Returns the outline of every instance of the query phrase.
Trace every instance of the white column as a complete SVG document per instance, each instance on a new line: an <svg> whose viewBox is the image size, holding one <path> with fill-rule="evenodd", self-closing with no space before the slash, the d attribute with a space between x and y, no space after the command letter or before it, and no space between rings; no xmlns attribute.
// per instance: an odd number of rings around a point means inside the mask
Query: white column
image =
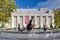
<svg viewBox="0 0 60 40"><path fill-rule="evenodd" d="M29 22L31 20L31 16L29 16Z"/></svg>
<svg viewBox="0 0 60 40"><path fill-rule="evenodd" d="M17 19L17 28L19 23L20 25L20 19L19 21L20 18L18 14Z"/></svg>
<svg viewBox="0 0 60 40"><path fill-rule="evenodd" d="M25 24L25 14L23 17L23 23L24 27L26 27Z"/></svg>
<svg viewBox="0 0 60 40"><path fill-rule="evenodd" d="M37 25L37 16L35 16L35 28L39 27Z"/></svg>
<svg viewBox="0 0 60 40"><path fill-rule="evenodd" d="M43 28L43 16L41 15L40 17L41 21L40 19L41 24L41 28Z"/></svg>
<svg viewBox="0 0 60 40"><path fill-rule="evenodd" d="M14 16L12 12L11 15L11 28L14 28Z"/></svg>
<svg viewBox="0 0 60 40"><path fill-rule="evenodd" d="M46 16L46 24L48 28L50 27L49 23L48 16Z"/></svg>
<svg viewBox="0 0 60 40"><path fill-rule="evenodd" d="M53 29L55 25L54 24L54 16L52 16L52 21Z"/></svg>
<svg viewBox="0 0 60 40"><path fill-rule="evenodd" d="M41 29L41 15L40 17L40 21L39 19L40 23L39 25Z"/></svg>

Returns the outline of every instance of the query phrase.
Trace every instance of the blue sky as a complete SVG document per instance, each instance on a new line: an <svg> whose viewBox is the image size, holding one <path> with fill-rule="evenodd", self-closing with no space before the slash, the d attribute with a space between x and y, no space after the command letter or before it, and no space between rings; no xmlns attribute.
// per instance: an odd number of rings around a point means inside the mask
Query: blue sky
<svg viewBox="0 0 60 40"><path fill-rule="evenodd" d="M16 4L17 4L18 8L26 8L24 9L29 8L50 8L48 9L56 8L60 8L60 0L15 0Z"/></svg>

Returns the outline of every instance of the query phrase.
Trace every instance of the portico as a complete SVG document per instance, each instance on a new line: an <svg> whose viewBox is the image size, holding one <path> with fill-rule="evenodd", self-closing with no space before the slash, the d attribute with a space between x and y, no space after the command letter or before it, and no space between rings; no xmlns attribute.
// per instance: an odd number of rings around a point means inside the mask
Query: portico
<svg viewBox="0 0 60 40"><path fill-rule="evenodd" d="M41 12L36 9L28 9L30 10L26 9L21 9L17 10L17 12L13 12L11 15L11 27L13 28L14 27L18 27L18 23L21 24L19 25L23 27L23 24L25 28L26 27L28 23L31 18L32 17L33 17L33 21L32 24L35 24L35 28L41 27L42 29L43 27L43 25L46 24L48 28L49 28L52 23L54 26L54 16L52 12L47 13L46 14L44 10L43 13L41 10Z"/></svg>

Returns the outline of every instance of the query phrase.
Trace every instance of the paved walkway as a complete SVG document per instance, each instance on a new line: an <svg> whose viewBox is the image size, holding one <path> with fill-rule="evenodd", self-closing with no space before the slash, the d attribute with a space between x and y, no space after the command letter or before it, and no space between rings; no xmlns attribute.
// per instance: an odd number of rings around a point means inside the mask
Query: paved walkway
<svg viewBox="0 0 60 40"><path fill-rule="evenodd" d="M22 31L14 30L5 30L4 32L10 33L14 33L25 34L41 34L52 33L59 33L60 31L60 30L48 30L44 31L43 29L33 29L29 32L26 30Z"/></svg>
<svg viewBox="0 0 60 40"><path fill-rule="evenodd" d="M35 30L30 31L32 32L27 32L26 30L23 32L18 32L17 30L13 31L15 30L3 31L1 31L0 34L0 40L60 40L60 31L59 30L55 30L51 31L53 30L48 31L48 29L45 33L43 30L40 29L38 30L33 29Z"/></svg>
<svg viewBox="0 0 60 40"><path fill-rule="evenodd" d="M15 33L11 33L1 32L0 37L0 39L11 40L59 40L60 38L60 33L53 33L41 34L23 34Z"/></svg>

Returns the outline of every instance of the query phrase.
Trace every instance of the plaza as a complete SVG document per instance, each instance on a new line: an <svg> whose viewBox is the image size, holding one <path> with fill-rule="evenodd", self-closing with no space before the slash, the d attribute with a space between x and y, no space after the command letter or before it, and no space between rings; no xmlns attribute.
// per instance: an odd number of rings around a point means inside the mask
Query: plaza
<svg viewBox="0 0 60 40"><path fill-rule="evenodd" d="M37 32L37 33L35 32L34 34L33 32L18 32L18 31L0 31L0 40L60 40L60 30L59 31L58 30L54 32L54 31L48 32L48 31L47 32L44 32L44 31L41 32L40 29L36 31L39 31L39 32ZM58 32L57 31L58 31Z"/></svg>

